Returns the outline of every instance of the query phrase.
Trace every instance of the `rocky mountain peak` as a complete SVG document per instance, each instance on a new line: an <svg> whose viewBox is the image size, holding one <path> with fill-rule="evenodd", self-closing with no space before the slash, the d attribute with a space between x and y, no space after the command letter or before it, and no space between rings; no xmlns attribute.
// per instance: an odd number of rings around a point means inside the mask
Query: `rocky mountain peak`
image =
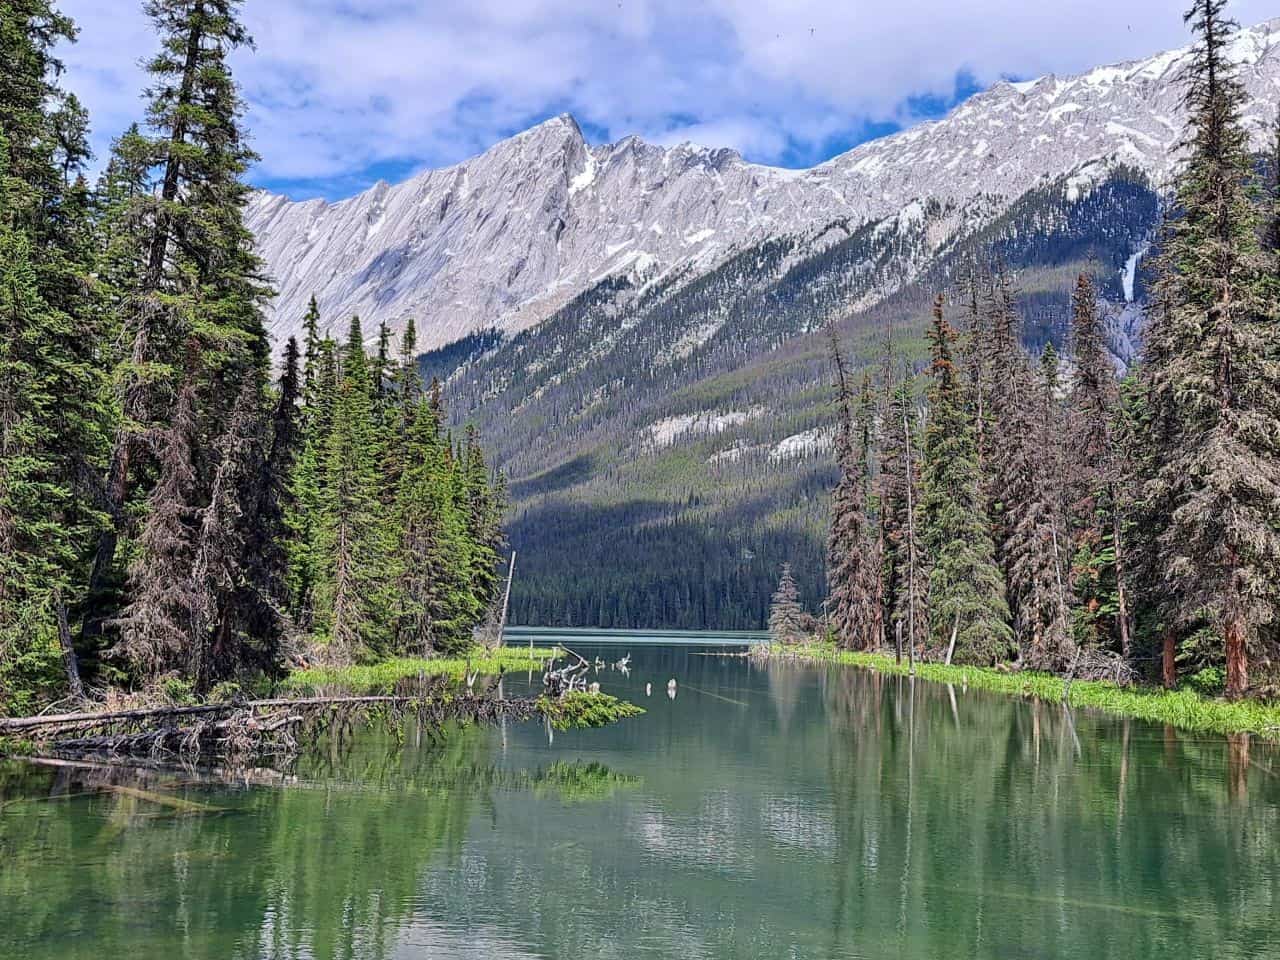
<svg viewBox="0 0 1280 960"><path fill-rule="evenodd" d="M809 170L787 170L746 162L735 150L684 144L665 148L634 136L592 147L571 115L558 114L452 167L427 171L397 185L378 184L358 196L332 204L317 200L296 203L263 192L254 196L247 217L278 290L271 320L277 339L297 333L310 295L315 294L330 328L339 332L351 312L398 329L413 315L424 349L445 344L487 326L514 332L538 323L576 295L612 273L656 275L677 268L709 269L735 249L771 236L818 233L835 220L855 225L892 216L918 201L938 200L992 215L1047 179L1072 175L1072 190L1081 190L1119 163L1144 170L1158 182L1172 170L1184 124L1177 78L1189 51L1181 49L1076 75L1000 83L968 100L942 118L863 145ZM1245 120L1263 141L1280 98L1280 22L1278 18L1240 32L1230 47L1251 101Z"/></svg>

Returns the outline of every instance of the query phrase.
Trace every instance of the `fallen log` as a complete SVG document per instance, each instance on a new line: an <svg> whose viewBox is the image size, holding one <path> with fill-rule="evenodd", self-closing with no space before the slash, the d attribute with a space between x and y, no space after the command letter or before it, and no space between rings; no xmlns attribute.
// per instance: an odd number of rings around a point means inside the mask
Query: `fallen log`
<svg viewBox="0 0 1280 960"><path fill-rule="evenodd" d="M392 725L414 716L428 729L443 730L449 722L478 723L522 722L541 716L557 726L596 726L632 715L636 708L585 689L586 661L580 661L547 683L543 697L503 698L499 678L481 691L459 691L445 678L400 685L392 695L338 696L245 700L193 705L167 705L108 711L69 713L0 720L0 753L5 735L28 740L22 752L35 750L52 758L117 760L142 757L153 763L174 762L186 766L224 760L234 767L245 767L258 757L293 759L305 743L328 731L344 739L357 723L374 718Z"/></svg>
<svg viewBox="0 0 1280 960"><path fill-rule="evenodd" d="M233 712L246 709L253 709L351 704L404 703L416 698L411 696L385 696L342 696L293 699L285 698L179 706L175 705L104 712L84 712L15 718L0 719L0 734L19 732L49 726L95 726L129 721Z"/></svg>

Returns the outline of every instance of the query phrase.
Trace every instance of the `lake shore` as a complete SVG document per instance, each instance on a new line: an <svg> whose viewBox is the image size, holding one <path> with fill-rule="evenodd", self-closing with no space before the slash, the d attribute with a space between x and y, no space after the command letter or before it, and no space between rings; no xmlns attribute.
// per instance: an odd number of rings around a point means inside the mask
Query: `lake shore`
<svg viewBox="0 0 1280 960"><path fill-rule="evenodd" d="M506 645L492 650L478 649L462 655L427 658L397 658L366 665L320 666L293 671L278 684L280 692L298 695L339 687L355 692L368 692L389 689L403 678L445 676L460 681L470 674L493 676L503 672L541 670L547 661L562 655L558 648Z"/></svg>
<svg viewBox="0 0 1280 960"><path fill-rule="evenodd" d="M916 662L915 675L927 681L965 686L1056 703L1065 701L1070 705L1169 725L1186 730L1222 734L1249 733L1280 742L1280 704L1245 700L1232 702L1183 689L1170 691L1154 687L1123 688L1108 682L1078 680L1067 683L1062 677L1036 672L1004 672L991 668ZM839 664L898 675L909 675L911 668L906 660L899 662L890 654L841 650L829 644L810 643L793 645L772 645L761 648L764 659Z"/></svg>

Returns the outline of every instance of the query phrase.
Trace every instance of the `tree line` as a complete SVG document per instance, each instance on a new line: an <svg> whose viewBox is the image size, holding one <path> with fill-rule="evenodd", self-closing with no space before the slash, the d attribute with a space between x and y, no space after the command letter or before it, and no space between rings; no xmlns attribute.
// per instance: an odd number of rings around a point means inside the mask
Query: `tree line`
<svg viewBox="0 0 1280 960"><path fill-rule="evenodd" d="M1180 668L1207 672L1234 698L1260 686L1250 663L1269 668L1277 640L1280 570L1280 128L1270 163L1256 164L1241 118L1243 94L1226 52L1235 25L1223 15L1224 0L1198 0L1186 17L1198 38L1186 79L1187 157L1161 232L1143 356L1121 380L1107 350L1105 323L1091 277L1081 274L1074 290L1066 359L1049 344L1036 359L1023 349L1012 279L999 264L970 271L949 305L940 295L933 311L924 403L913 395L910 372L894 361L890 338L879 379L854 383L832 332L838 418L836 483L828 542L828 623L838 642L854 649L901 648L979 665L1015 659L1024 666L1072 675L1090 671L1122 679L1147 672L1174 686ZM957 331L947 314L964 317Z"/></svg>
<svg viewBox="0 0 1280 960"><path fill-rule="evenodd" d="M272 292L242 216L250 191L244 176L256 158L245 137L242 102L226 58L252 42L238 19L239 0L146 0L160 48L147 63L146 120L119 136L95 185L86 179L88 115L74 95L59 88L56 45L75 39L75 25L45 0L16 0L0 8L0 610L0 709L25 709L65 692L82 693L84 680L134 686L175 678L197 690L278 672L311 649L337 661L445 649L465 642L494 597L504 495L472 431L456 438L447 430L438 386L425 390L417 369L412 325L393 357L386 326L371 354L355 317L342 344L323 333L313 300L303 347L290 340L275 371L262 311Z"/></svg>

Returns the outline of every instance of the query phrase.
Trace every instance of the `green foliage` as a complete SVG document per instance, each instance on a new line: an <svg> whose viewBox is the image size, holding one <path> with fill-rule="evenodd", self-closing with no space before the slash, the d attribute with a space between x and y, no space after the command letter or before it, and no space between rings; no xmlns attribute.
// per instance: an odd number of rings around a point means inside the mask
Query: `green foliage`
<svg viewBox="0 0 1280 960"><path fill-rule="evenodd" d="M1235 25L1224 15L1225 0L1196 0L1187 16L1198 38L1187 74L1185 105L1189 116L1187 164L1176 185L1176 213L1164 224L1157 307L1148 325L1144 375L1154 428L1147 437L1151 452L1144 493L1153 506L1154 540L1170 624L1185 635L1205 621L1220 631L1225 644L1229 694L1241 697L1248 687L1248 650L1266 634L1280 603L1280 438L1274 426L1280 419L1280 304L1275 251L1264 250L1259 240L1267 223L1257 201L1256 177L1243 115L1245 95L1228 52Z"/></svg>
<svg viewBox="0 0 1280 960"><path fill-rule="evenodd" d="M392 361L385 329L372 370L365 354L361 324L353 317L343 349L313 333L320 316L313 303L308 319L308 350L304 360L301 450L291 473L287 513L290 605L298 622L308 629L329 660L344 663L467 650L473 630L494 602L504 507L501 478L491 476L474 430L456 450L445 428L438 387L425 395L414 365L413 331L408 331L398 361Z"/></svg>
<svg viewBox="0 0 1280 960"><path fill-rule="evenodd" d="M172 676L165 679L161 687L164 696L172 703L176 705L189 705L196 702L194 683L189 679Z"/></svg>
<svg viewBox="0 0 1280 960"><path fill-rule="evenodd" d="M236 0L150 0L145 6L159 40L148 71L146 122L117 138L96 191L77 174L88 153L86 112L57 86L56 43L73 38L74 26L43 0L26 0L0 8L0 347L0 681L5 711L29 710L61 694L77 660L88 679L138 685L157 680L190 685L184 696L252 686L283 670L283 638L299 629L326 646L329 659L349 661L464 647L495 596L504 496L473 431L454 449L435 398L430 436L412 429L421 398L412 328L394 360L385 323L371 365L355 318L345 346L323 337L314 299L305 320L305 355L290 341L279 382L271 386L262 305L271 294L242 215L251 193L244 174L256 159L243 128L244 105L228 64L235 50L251 45ZM405 576L422 550L429 562L409 588ZM425 515L413 539L402 536L406 518ZM59 625L71 635L72 652L64 657ZM424 463L424 475L399 480Z"/></svg>
<svg viewBox="0 0 1280 960"><path fill-rule="evenodd" d="M638 706L606 694L575 691L558 698L544 697L539 698L538 705L543 714L548 718L555 729L563 730L601 727L626 718L642 715L645 711Z"/></svg>
<svg viewBox="0 0 1280 960"><path fill-rule="evenodd" d="M1225 671L1220 667L1206 667L1187 677L1186 683L1197 693L1204 697L1214 697L1219 696L1223 693L1225 686Z"/></svg>

